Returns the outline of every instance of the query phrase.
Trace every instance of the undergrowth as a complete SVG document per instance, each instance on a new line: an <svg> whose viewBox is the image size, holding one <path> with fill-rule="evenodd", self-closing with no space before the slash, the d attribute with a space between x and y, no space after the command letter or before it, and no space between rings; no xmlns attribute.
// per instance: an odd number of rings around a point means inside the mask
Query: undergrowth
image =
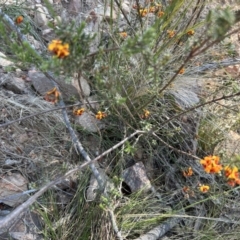
<svg viewBox="0 0 240 240"><path fill-rule="evenodd" d="M49 23L55 34L53 41L47 42L41 41L45 47L39 54L13 31L10 35L2 18L0 24L1 48L21 69L29 69L33 66L44 72L51 72L58 76L72 77L77 76L79 83L82 76L87 77L93 95L97 96L99 104L97 109L91 106L83 110L94 113L99 121L105 121L106 127L93 134L79 128L79 138L82 142L89 137L96 140L98 147L94 151L86 144L86 148L93 157L110 148L138 129L146 132L124 143L122 147L112 151L98 163L113 183L106 197L96 190L98 196L92 201L87 201L86 193L89 186L90 172L80 172L74 190L69 191L69 199L65 202L59 201L63 196L60 190L51 190L40 198L34 207L42 219L42 233L45 239L116 239L108 212L113 211L123 239L135 239L171 219L180 219L166 235L171 239L234 239L238 233L239 219L234 216L228 221L222 217L223 210L228 213L238 206L237 195L239 191L238 172L231 163L231 159L221 162L216 155L215 148L224 139L226 132L232 129L239 129L239 117L233 111L239 111L239 107L231 102L238 101L240 97L230 98L240 90L236 82L227 75L224 83L219 83L220 87L210 91L205 84L205 78L197 73L194 77L190 76L196 65L202 66L206 60L210 61L215 58L208 51L219 47L228 34L233 34L234 16L230 9L214 9L206 15L202 14L206 2L194 1L174 0L165 5L157 1L150 1L144 6L135 1L130 13L121 16L126 23L124 30L120 32L114 20L104 21L95 35L90 35L85 32L89 19L80 23L65 21L57 25ZM144 189L134 192L124 189L123 171L138 162L143 162L149 179L156 190ZM25 6L3 5L1 10L14 19L19 15L24 15L24 21L17 25L22 32L34 36L37 40L41 39L33 22L27 14L28 10ZM90 52L92 42L106 34L105 46L100 41L97 52ZM110 7L120 18L121 10L121 2L111 1ZM53 103L57 104L61 95L58 91L49 89L54 95ZM231 108L224 106L227 101L223 98L220 106L214 99L227 96ZM235 52L227 44L224 54L232 56ZM60 131L57 126L48 126L55 134ZM69 160L77 165L80 157ZM54 8L50 9L48 4L49 12L55 17ZM229 121L222 121L229 112ZM196 78L203 79L198 87ZM63 164L62 172L70 166ZM84 94L80 93L80 99L84 100ZM55 139L48 137L49 143ZM238 160L235 165L240 168ZM84 111L79 109L78 115ZM233 172L235 177L229 177ZM38 182L36 174L34 181Z"/></svg>

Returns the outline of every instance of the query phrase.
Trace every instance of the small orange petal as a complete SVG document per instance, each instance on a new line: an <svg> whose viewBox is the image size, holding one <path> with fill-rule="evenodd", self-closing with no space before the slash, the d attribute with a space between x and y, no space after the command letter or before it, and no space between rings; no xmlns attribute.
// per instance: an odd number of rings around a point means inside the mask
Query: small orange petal
<svg viewBox="0 0 240 240"><path fill-rule="evenodd" d="M18 24L22 23L24 18L23 16L19 16L15 19L15 23Z"/></svg>
<svg viewBox="0 0 240 240"><path fill-rule="evenodd" d="M183 74L185 71L185 69L183 68L181 68L178 73L181 74Z"/></svg>

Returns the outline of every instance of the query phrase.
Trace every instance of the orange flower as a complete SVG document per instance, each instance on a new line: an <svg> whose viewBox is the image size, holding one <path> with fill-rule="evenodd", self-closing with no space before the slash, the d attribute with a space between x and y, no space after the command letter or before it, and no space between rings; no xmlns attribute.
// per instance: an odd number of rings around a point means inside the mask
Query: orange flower
<svg viewBox="0 0 240 240"><path fill-rule="evenodd" d="M150 112L148 110L144 109L143 111L143 115L141 115L141 118L144 119L148 118L150 116Z"/></svg>
<svg viewBox="0 0 240 240"><path fill-rule="evenodd" d="M149 8L149 12L151 13L155 13L157 10L158 9L154 6L153 6Z"/></svg>
<svg viewBox="0 0 240 240"><path fill-rule="evenodd" d="M193 175L193 171L191 167L189 167L189 168L183 171L183 175L184 177L188 177Z"/></svg>
<svg viewBox="0 0 240 240"><path fill-rule="evenodd" d="M232 167L232 168L228 166L227 165L224 169L225 176L226 176L228 180L228 184L233 187L236 185L234 184L238 184L239 186L240 182L240 181L238 169L236 166Z"/></svg>
<svg viewBox="0 0 240 240"><path fill-rule="evenodd" d="M100 120L106 117L107 115L107 114L101 111L98 111L96 115L96 118Z"/></svg>
<svg viewBox="0 0 240 240"><path fill-rule="evenodd" d="M224 169L225 173L225 176L229 179L238 179L239 177L238 169L235 165L233 168L231 168L228 166L227 165Z"/></svg>
<svg viewBox="0 0 240 240"><path fill-rule="evenodd" d="M148 10L146 9L141 9L140 8L139 13L141 17L145 17L148 13Z"/></svg>
<svg viewBox="0 0 240 240"><path fill-rule="evenodd" d="M74 109L73 112L74 115L80 116L84 113L85 109L83 108L79 108L81 109Z"/></svg>
<svg viewBox="0 0 240 240"><path fill-rule="evenodd" d="M59 58L64 58L69 55L69 44L63 44L61 40L52 40L52 41L48 46L48 50L52 52Z"/></svg>
<svg viewBox="0 0 240 240"><path fill-rule="evenodd" d="M194 33L194 30L190 29L192 30L190 30L186 33L190 36L194 35L195 31Z"/></svg>
<svg viewBox="0 0 240 240"><path fill-rule="evenodd" d="M157 14L157 15L159 18L163 16L164 14L164 12L163 11L159 11Z"/></svg>
<svg viewBox="0 0 240 240"><path fill-rule="evenodd" d="M200 185L199 188L200 191L204 193L208 192L210 188L208 185Z"/></svg>
<svg viewBox="0 0 240 240"><path fill-rule="evenodd" d="M217 156L208 156L203 159L199 161L202 165L204 169L207 173L219 173L222 169L222 165L219 164L219 162L220 158Z"/></svg>
<svg viewBox="0 0 240 240"><path fill-rule="evenodd" d="M44 97L44 98L46 101L55 103L58 102L60 95L60 94L57 90L55 86L54 88L47 92L45 96Z"/></svg>
<svg viewBox="0 0 240 240"><path fill-rule="evenodd" d="M169 30L167 31L168 35L169 38L173 38L175 35L175 31L171 30Z"/></svg>
<svg viewBox="0 0 240 240"><path fill-rule="evenodd" d="M191 189L187 186L184 186L182 190L183 190L184 193L188 193L190 190Z"/></svg>
<svg viewBox="0 0 240 240"><path fill-rule="evenodd" d="M185 71L185 69L183 68L181 68L178 73L181 74L183 74Z"/></svg>
<svg viewBox="0 0 240 240"><path fill-rule="evenodd" d="M19 24L23 22L24 17L20 15L21 16L16 17L15 22L17 24Z"/></svg>
<svg viewBox="0 0 240 240"><path fill-rule="evenodd" d="M125 38L129 35L125 32L122 32L118 34L123 38Z"/></svg>

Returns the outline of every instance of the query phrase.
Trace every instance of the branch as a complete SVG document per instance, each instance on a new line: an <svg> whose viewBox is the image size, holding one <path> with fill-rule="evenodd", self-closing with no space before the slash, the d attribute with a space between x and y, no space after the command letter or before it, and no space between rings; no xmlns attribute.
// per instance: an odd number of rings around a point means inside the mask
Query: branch
<svg viewBox="0 0 240 240"><path fill-rule="evenodd" d="M64 120L66 126L69 132L75 147L76 151L82 155L89 165L97 181L100 189L103 193L105 188L105 183L102 178L98 170L94 164L90 157L83 147L71 125L69 118L66 111L66 107L60 93L59 106L61 107ZM32 197L18 207L6 217L2 220L0 220L0 227L2 228L8 224L12 224L22 214L24 209L31 205L40 196L49 188L54 185L55 185L58 180L56 180L46 185L41 189ZM2 16L8 26L15 32L17 32L20 41L22 42L24 41L39 57L40 55L31 44L27 41L25 37L15 25L13 21L5 14L0 10L0 16ZM115 219L113 214L111 217L113 229L120 240L122 240L121 232L118 229ZM58 85L55 80L53 75L47 71L45 74L51 81L58 92L60 92ZM104 195L107 196L107 194L105 191ZM77 168L75 171L79 170Z"/></svg>
<svg viewBox="0 0 240 240"><path fill-rule="evenodd" d="M163 236L170 230L178 224L183 218L183 217L179 216L181 217L175 217L167 220L160 225L154 228L147 233L143 235L136 239L134 240L157 240L161 238Z"/></svg>
<svg viewBox="0 0 240 240"><path fill-rule="evenodd" d="M124 139L122 141L115 145L111 148L104 152L100 155L91 161L90 162L86 162L83 164L67 172L65 175L50 182L43 187L36 193L32 196L25 202L12 211L12 212L2 219L0 219L0 230L4 230L9 228L12 224L14 222L19 218L25 209L26 209L34 203L37 199L39 197L50 188L60 182L74 173L88 166L89 165L94 163L101 159L101 158L105 156L122 145L127 141L136 135L139 134L146 133L142 131L137 131L132 134Z"/></svg>
<svg viewBox="0 0 240 240"><path fill-rule="evenodd" d="M177 149L170 145L159 137L160 136L156 135L156 133L152 132L152 135L155 137L165 145L168 147L172 149L176 152L189 156L197 160L198 160L202 159L192 154L190 154L184 151Z"/></svg>

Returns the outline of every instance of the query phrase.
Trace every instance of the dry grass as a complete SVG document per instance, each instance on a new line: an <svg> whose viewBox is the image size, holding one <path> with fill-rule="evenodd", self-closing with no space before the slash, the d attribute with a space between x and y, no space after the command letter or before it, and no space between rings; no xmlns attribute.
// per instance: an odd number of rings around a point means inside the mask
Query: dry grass
<svg viewBox="0 0 240 240"><path fill-rule="evenodd" d="M45 239L104 239L108 240L116 239L108 213L110 207L114 211L118 225L125 239L134 239L155 227L164 223L167 219L177 217L178 211L182 211L181 222L165 235L170 239L238 239L239 226L238 203L239 187L231 190L221 176L206 174L194 156L202 157L214 153L216 145L223 140L230 129L239 129L238 99L227 100L197 109L178 117L174 117L202 101L207 101L215 97L239 91L236 75L233 79L228 75L223 79L220 75L218 81L197 75L193 77L177 77L164 93L158 94L179 67L187 50L171 40L164 42L167 33L163 27L165 33L158 36L159 47L159 64L154 66L155 76L151 75L149 63L154 55L150 52L135 54L133 58L123 52L119 53L115 51L101 55L98 60L99 69L95 68L93 84L99 94L105 101L109 110L113 114L108 119L108 127L99 134L87 134L80 130L79 136L90 155L95 156L97 151L102 152L120 141L135 129L154 129L158 137L151 134L136 138L128 143L133 149L127 153L127 144L113 152L99 162L111 180L116 176L115 191L109 193L109 199L96 198L93 202L86 201L85 196L89 183L90 171L81 172L66 188L60 186L41 197L35 207L44 224L42 232ZM79 164L80 157L76 153L64 124L61 111L54 111L1 128L0 163L4 172L10 170L4 166L7 158L19 160L19 165L10 167L11 171L21 171L29 180L31 186L38 187ZM6 122L51 108L51 104L32 94L18 95L2 90L0 94L1 110L1 121ZM121 190L121 175L124 168L132 161L136 163L140 159L145 164L149 178L161 197L141 192L125 195ZM194 23L198 23L204 1L191 1L192 6L197 6L191 22L187 12L189 7L186 3L178 7L182 10L171 21L166 19L166 25L176 28L179 34ZM221 43L210 52L204 53L186 64L186 76L197 63L201 65L206 61L221 60L212 53L219 51ZM152 19L140 19L136 17L135 31L145 31ZM140 119L140 111L146 106L151 113L151 117L146 120ZM210 193L204 194L198 191L199 183L211 185ZM110 44L122 42L114 35L115 29L110 33L111 27L107 26L110 37ZM183 177L182 171L191 166L195 174L190 178ZM172 56L166 65L163 59L167 56ZM223 56L227 55L229 48L225 47ZM185 186L189 187L189 192L182 191ZM193 40L201 36L201 29ZM99 71L107 65L107 70ZM121 105L120 100L127 100ZM213 86L207 83L214 82ZM226 163L229 158L222 161Z"/></svg>

